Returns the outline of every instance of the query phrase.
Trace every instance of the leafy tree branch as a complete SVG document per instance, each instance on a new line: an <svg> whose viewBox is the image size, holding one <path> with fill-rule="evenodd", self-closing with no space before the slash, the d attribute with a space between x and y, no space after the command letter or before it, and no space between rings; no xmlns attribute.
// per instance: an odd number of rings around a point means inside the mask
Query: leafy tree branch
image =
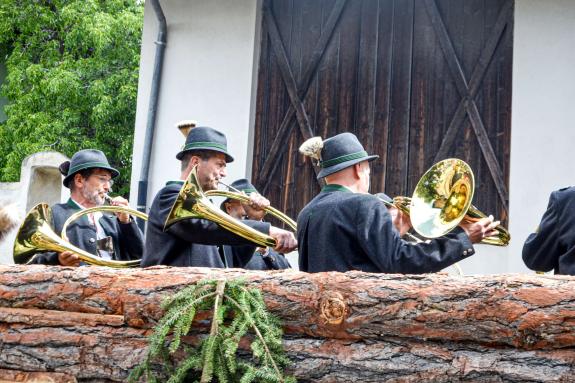
<svg viewBox="0 0 575 383"><path fill-rule="evenodd" d="M0 55L6 59L7 78L0 88L1 94L9 100L5 108L7 120L0 124L0 181L18 181L22 159L29 155L44 150L57 150L69 156L82 148L96 148L105 152L112 165L122 171L115 192L127 194L130 176L141 39L143 24L143 3L135 0L0 0Z"/></svg>

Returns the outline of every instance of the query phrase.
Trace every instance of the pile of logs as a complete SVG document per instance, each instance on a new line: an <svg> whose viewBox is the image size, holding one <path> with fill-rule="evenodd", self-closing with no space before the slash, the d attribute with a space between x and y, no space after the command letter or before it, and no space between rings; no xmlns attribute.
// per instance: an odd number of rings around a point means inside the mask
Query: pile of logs
<svg viewBox="0 0 575 383"><path fill-rule="evenodd" d="M0 381L124 381L132 369L143 360L147 350L147 337L162 314L160 305L164 298L201 279L221 279L244 278L249 286L261 289L268 307L283 322L285 350L294 362L290 372L301 382L451 382L458 381L489 382L498 381L521 382L570 382L575 380L575 278L527 275L509 275L462 277L434 274L417 276L372 274L358 272L309 274L291 271L271 272L160 267L132 270L117 270L95 267L68 268L40 266L0 266Z"/></svg>

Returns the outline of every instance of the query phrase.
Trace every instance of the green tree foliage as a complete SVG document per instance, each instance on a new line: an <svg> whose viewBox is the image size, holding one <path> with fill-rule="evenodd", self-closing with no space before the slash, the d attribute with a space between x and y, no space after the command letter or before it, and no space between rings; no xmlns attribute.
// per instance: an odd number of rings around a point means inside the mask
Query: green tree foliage
<svg viewBox="0 0 575 383"><path fill-rule="evenodd" d="M260 382L294 383L295 379L290 376L285 376L281 370L291 363L283 351L281 326L277 318L268 313L261 292L256 289L247 289L242 280L204 280L177 293L162 304L165 313L149 340L149 348L147 358L133 370L129 378L129 382L137 382L144 378L148 382L168 381L168 383L193 382L207 383L215 381L220 383L231 382L239 382L243 383ZM189 347L183 343L183 337L189 334L195 317L199 311L212 311L212 320L209 335L204 338L196 348ZM238 348L240 341L243 337L251 337L251 361L244 358L238 358ZM170 357L180 349L184 349L186 357L178 363L173 363ZM160 362L165 372L156 374L152 367L156 360Z"/></svg>
<svg viewBox="0 0 575 383"><path fill-rule="evenodd" d="M136 0L0 0L0 55L5 56L8 75L0 91L10 101L5 109L8 119L0 125L0 179L4 181L18 181L21 163L26 156L39 151L55 150L71 156L75 151L86 148L96 148L105 152L112 165L122 171L115 191L126 194L129 183L136 103L139 58L143 21L143 4Z"/></svg>

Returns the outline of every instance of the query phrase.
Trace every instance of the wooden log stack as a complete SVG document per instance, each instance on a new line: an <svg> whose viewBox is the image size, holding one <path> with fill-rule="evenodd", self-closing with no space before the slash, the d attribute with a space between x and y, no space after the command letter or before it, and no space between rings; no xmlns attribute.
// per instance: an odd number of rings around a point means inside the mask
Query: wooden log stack
<svg viewBox="0 0 575 383"><path fill-rule="evenodd" d="M509 275L458 277L436 274L416 276L363 273L359 272L310 274L291 271L273 272L159 267L131 270L117 270L95 267L0 266L0 381L49 381L60 382L89 381L124 381L132 369L143 360L147 350L147 337L162 313L160 305L164 298L202 279L245 279L249 286L261 289L268 307L284 324L284 346L293 363L290 372L302 382L495 382L571 382L575 380L575 278L526 275Z"/></svg>

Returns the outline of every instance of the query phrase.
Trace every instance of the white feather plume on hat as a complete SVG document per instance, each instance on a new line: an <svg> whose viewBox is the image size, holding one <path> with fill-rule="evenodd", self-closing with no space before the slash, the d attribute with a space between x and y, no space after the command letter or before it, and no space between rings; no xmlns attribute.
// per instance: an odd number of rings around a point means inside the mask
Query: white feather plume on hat
<svg viewBox="0 0 575 383"><path fill-rule="evenodd" d="M317 136L309 139L304 142L299 148L299 152L318 161L317 162L321 161L321 151L323 148L323 141L321 137Z"/></svg>

